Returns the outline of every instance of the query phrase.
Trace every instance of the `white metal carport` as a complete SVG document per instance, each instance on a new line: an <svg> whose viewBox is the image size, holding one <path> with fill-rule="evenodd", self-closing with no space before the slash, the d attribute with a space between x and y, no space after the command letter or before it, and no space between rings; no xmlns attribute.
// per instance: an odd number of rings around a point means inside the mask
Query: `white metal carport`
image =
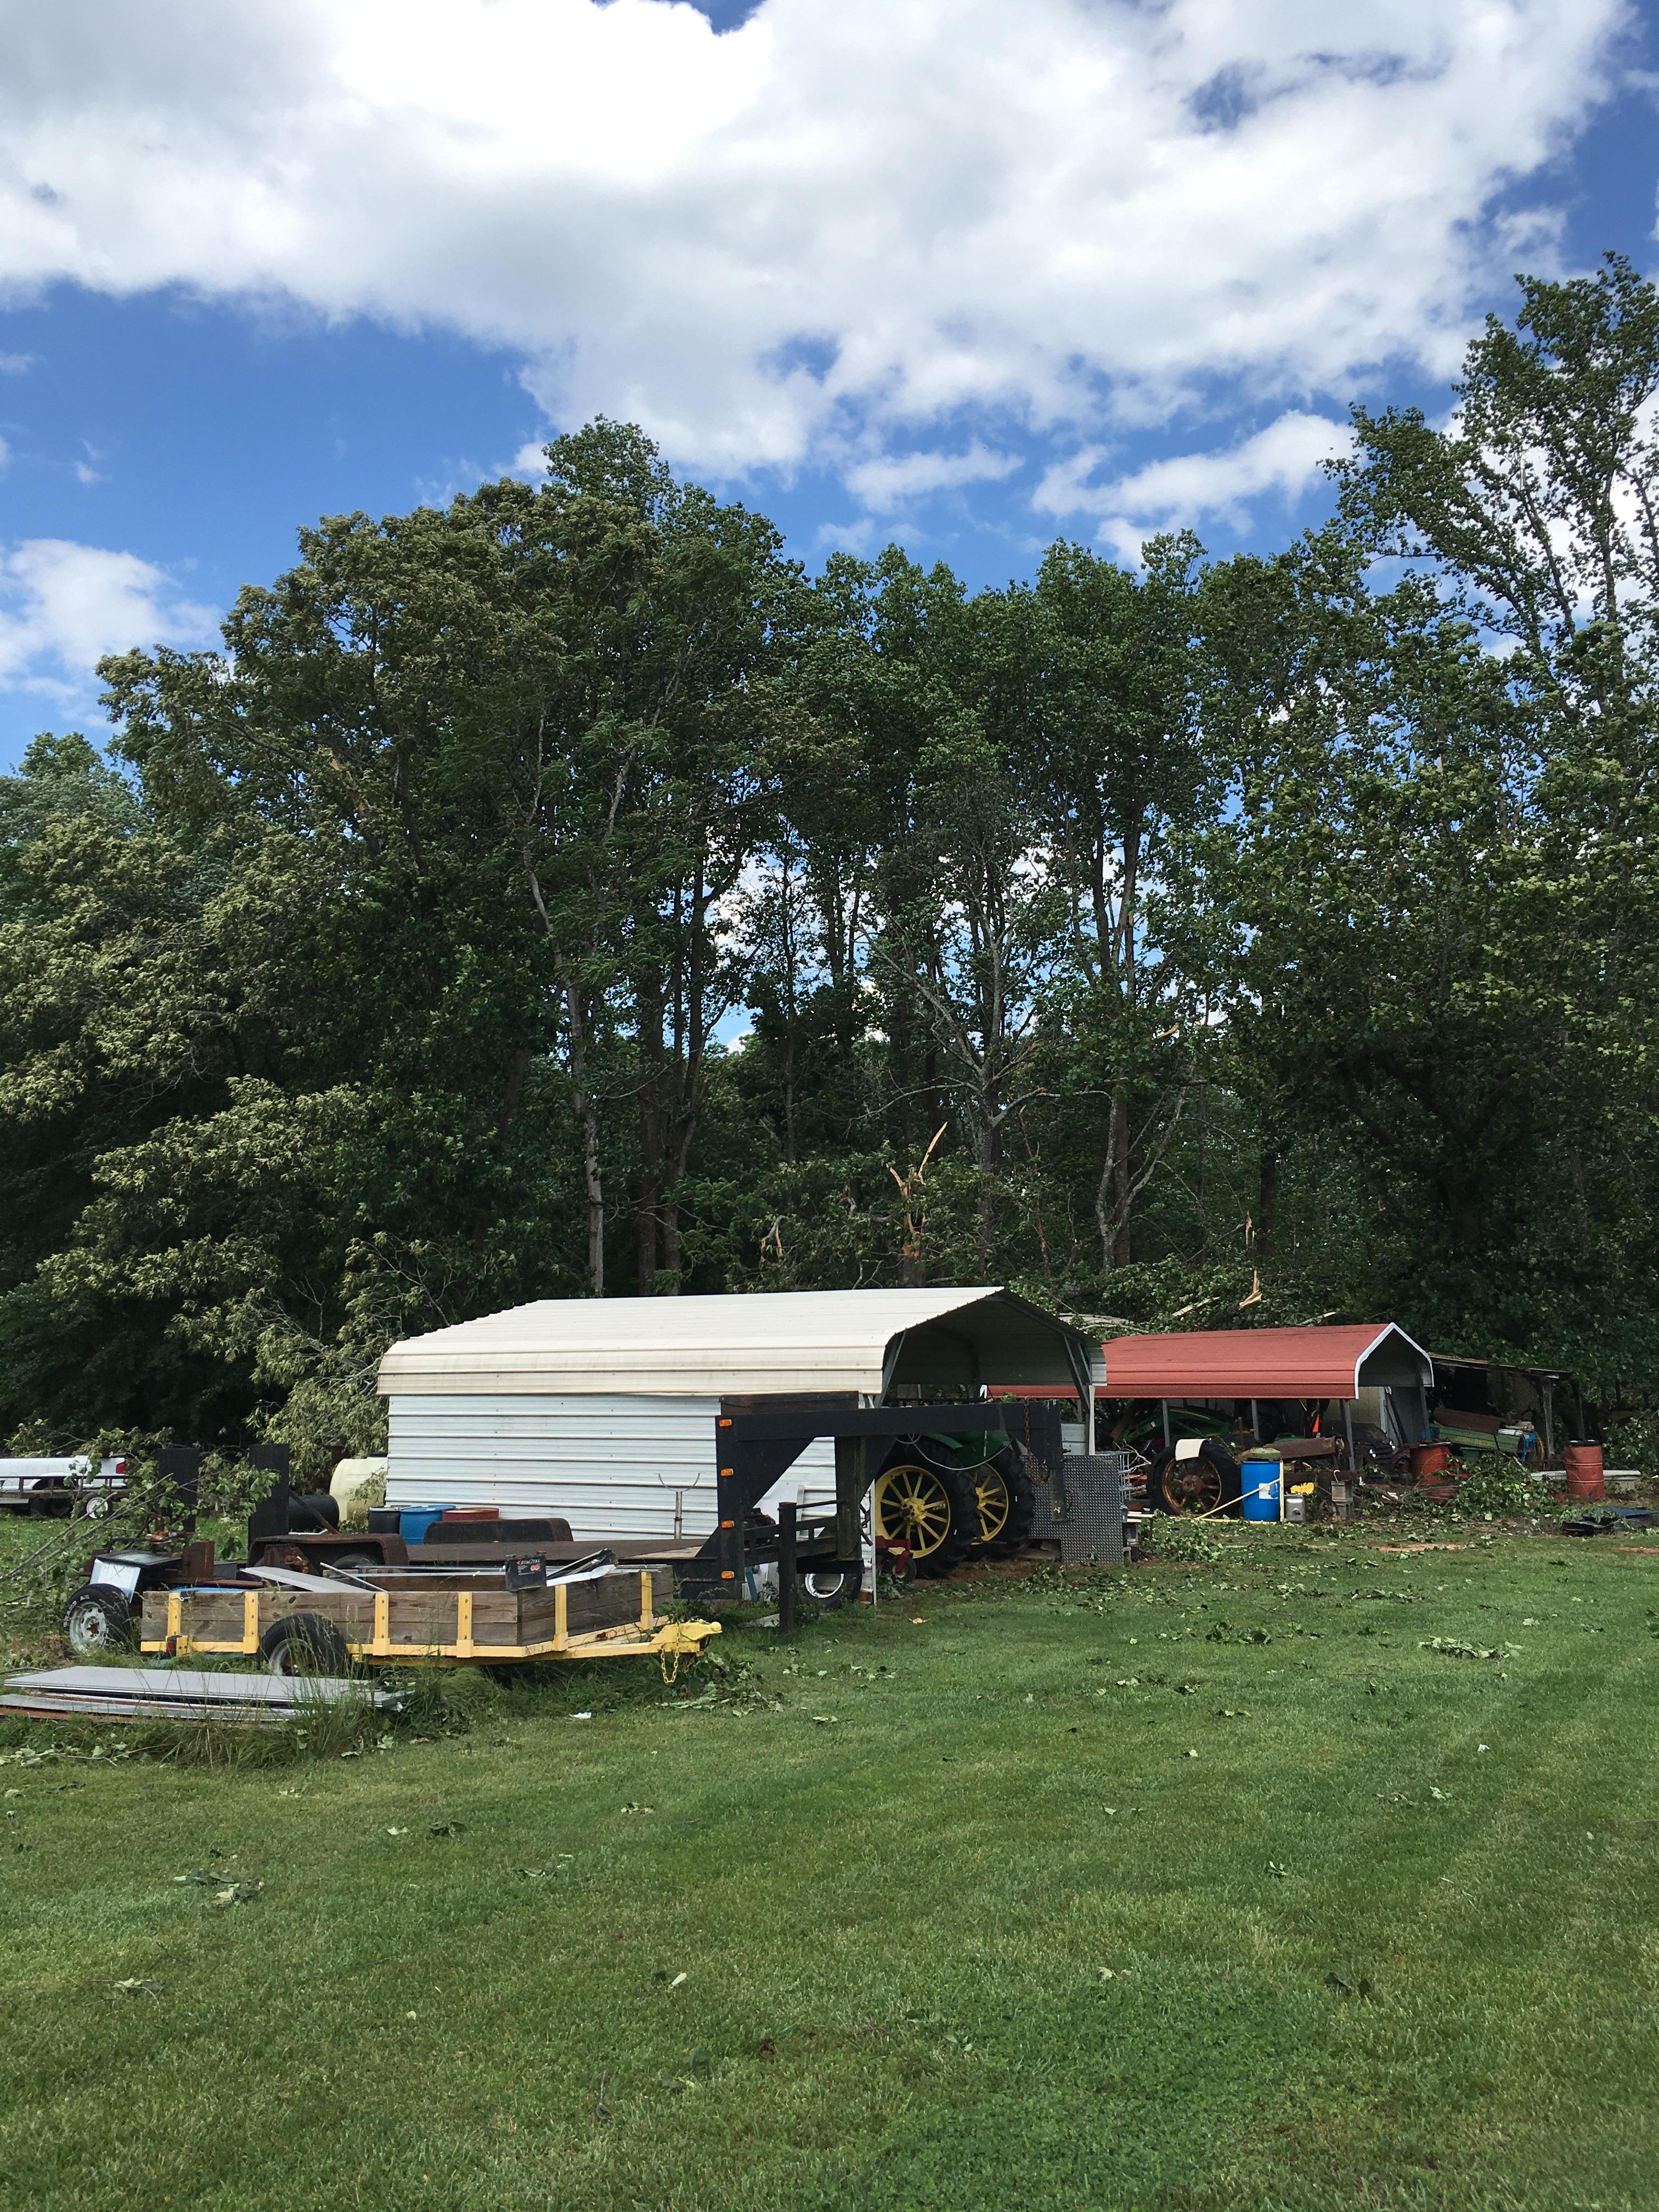
<svg viewBox="0 0 1659 2212"><path fill-rule="evenodd" d="M380 1364L378 1389L391 1402L387 1504L489 1504L564 1516L576 1539L708 1539L716 1524L714 1423L724 1406L793 1401L877 1407L906 1388L975 1397L985 1384L1063 1383L1091 1398L1088 1344L1076 1330L998 1285L984 1286L538 1302L392 1345ZM834 1486L834 1449L826 1438L799 1455L791 1477Z"/></svg>

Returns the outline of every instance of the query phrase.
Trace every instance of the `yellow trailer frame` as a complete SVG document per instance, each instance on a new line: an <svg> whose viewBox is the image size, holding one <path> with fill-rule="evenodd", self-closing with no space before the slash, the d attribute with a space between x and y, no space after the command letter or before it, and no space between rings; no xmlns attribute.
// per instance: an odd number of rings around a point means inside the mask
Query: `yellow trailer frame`
<svg viewBox="0 0 1659 2212"><path fill-rule="evenodd" d="M554 1583L554 1633L550 1638L522 1644L479 1643L472 1635L473 1591L457 1592L456 1637L452 1644L394 1641L392 1631L392 1592L374 1591L373 1631L368 1639L345 1639L354 1661L404 1663L496 1664L549 1659L570 1660L645 1656L696 1657L721 1629L719 1623L699 1620L680 1623L655 1615L651 1575L641 1573L641 1603L638 1621L597 1631L568 1632L567 1585ZM260 1601L270 1591L245 1590L240 1636L230 1639L193 1637L185 1622L187 1591L167 1591L166 1635L141 1642L142 1651L171 1656L192 1653L257 1656L261 1638Z"/></svg>

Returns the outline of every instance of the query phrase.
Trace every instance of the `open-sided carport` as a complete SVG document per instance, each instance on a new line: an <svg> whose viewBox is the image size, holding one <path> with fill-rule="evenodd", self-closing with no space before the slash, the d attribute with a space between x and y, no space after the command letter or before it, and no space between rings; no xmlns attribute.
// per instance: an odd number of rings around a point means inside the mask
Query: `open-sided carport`
<svg viewBox="0 0 1659 2212"><path fill-rule="evenodd" d="M389 1401L388 1505L488 1504L564 1517L577 1540L645 1542L695 1562L708 1578L741 1586L745 1564L767 1553L750 1517L786 1474L833 1477L836 1511L817 1544L819 1557L855 1561L861 1500L892 1440L917 1431L992 1433L1022 1423L1023 1410L986 1402L987 1384L1059 1383L1092 1401L1089 1344L1077 1330L998 1285L536 1303L393 1345L381 1361L378 1389Z"/></svg>
<svg viewBox="0 0 1659 2212"><path fill-rule="evenodd" d="M1214 1490L1220 1499L1237 1498L1237 1468L1225 1447L1215 1439L1171 1441L1170 1402L1194 1407L1232 1406L1243 1412L1247 1431L1260 1436L1262 1404L1337 1406L1351 1468L1358 1468L1353 1411L1362 1394L1374 1392L1395 1407L1400 1443L1414 1441L1427 1431L1427 1389L1433 1380L1431 1358L1395 1324L1371 1323L1176 1333L1114 1338L1102 1346L1107 1376L1101 1394L1109 1400L1155 1401L1161 1408L1164 1451L1154 1454L1148 1474L1148 1499L1171 1510L1195 1510ZM1187 1472L1169 1470L1170 1454L1190 1457ZM1199 1455L1211 1459L1210 1472L1195 1464Z"/></svg>
<svg viewBox="0 0 1659 2212"><path fill-rule="evenodd" d="M1120 1336L1103 1344L1107 1397L1170 1401L1188 1400L1255 1404L1268 1401L1339 1401L1348 1413L1364 1389L1383 1389L1400 1395L1410 1408L1413 1439L1427 1427L1426 1391L1433 1381L1431 1357L1395 1324L1367 1323Z"/></svg>

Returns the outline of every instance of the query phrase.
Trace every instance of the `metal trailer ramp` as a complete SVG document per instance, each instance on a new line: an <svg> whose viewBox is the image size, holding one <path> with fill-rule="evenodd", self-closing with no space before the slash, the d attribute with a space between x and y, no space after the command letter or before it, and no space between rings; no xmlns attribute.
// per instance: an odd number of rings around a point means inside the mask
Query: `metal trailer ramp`
<svg viewBox="0 0 1659 2212"><path fill-rule="evenodd" d="M72 1666L7 1677L0 1711L27 1717L97 1718L125 1721L219 1719L279 1724L321 1703L346 1698L385 1704L387 1694L359 1681L328 1677L291 1678L271 1674L144 1667Z"/></svg>

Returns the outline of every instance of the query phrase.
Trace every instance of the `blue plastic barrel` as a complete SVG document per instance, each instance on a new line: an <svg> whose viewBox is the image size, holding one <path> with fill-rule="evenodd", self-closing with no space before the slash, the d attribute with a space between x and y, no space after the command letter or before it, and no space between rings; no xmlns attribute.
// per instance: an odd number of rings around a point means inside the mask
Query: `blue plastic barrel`
<svg viewBox="0 0 1659 2212"><path fill-rule="evenodd" d="M1281 1518L1280 1497L1283 1477L1282 1461L1275 1455L1248 1455L1241 1463L1243 1517L1248 1521L1277 1522Z"/></svg>
<svg viewBox="0 0 1659 2212"><path fill-rule="evenodd" d="M425 1541L429 1529L449 1508L443 1504L403 1509L399 1517L399 1533L405 1545L416 1546Z"/></svg>

